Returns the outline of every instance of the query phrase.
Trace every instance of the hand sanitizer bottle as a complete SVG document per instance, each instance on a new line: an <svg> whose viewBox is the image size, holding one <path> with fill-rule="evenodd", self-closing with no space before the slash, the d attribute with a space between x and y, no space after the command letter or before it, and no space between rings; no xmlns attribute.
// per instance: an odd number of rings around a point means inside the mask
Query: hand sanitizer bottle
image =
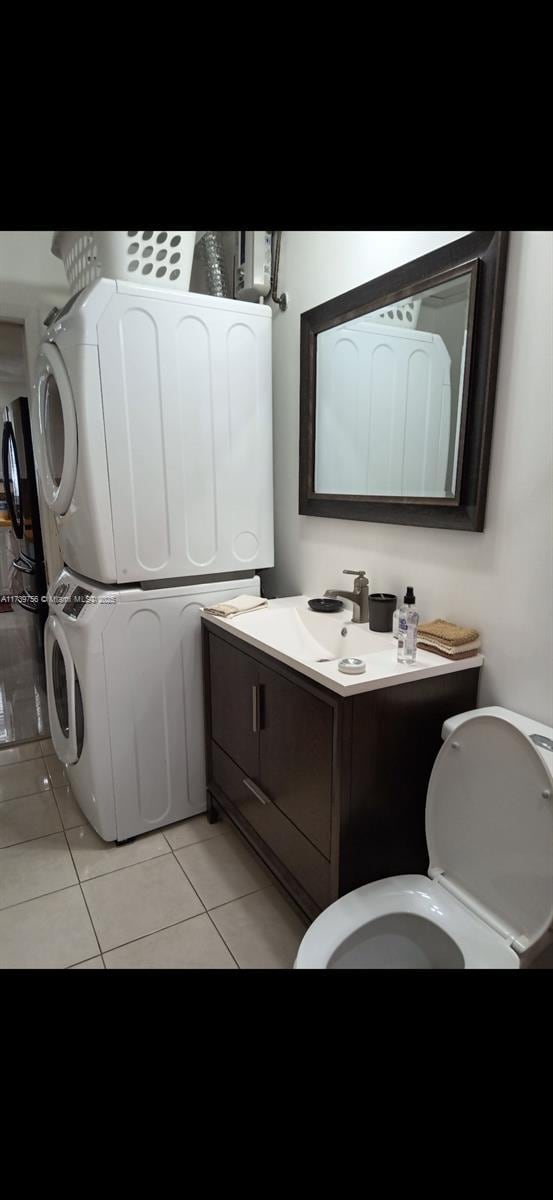
<svg viewBox="0 0 553 1200"><path fill-rule="evenodd" d="M393 636L397 639L399 635L399 619L402 605L397 607L393 614ZM403 606L407 606L414 607L415 599L412 587L407 587L404 599Z"/></svg>
<svg viewBox="0 0 553 1200"><path fill-rule="evenodd" d="M414 607L416 600L412 587L407 587L404 603L399 609L398 630L398 662L412 663L416 658L416 644L419 616Z"/></svg>

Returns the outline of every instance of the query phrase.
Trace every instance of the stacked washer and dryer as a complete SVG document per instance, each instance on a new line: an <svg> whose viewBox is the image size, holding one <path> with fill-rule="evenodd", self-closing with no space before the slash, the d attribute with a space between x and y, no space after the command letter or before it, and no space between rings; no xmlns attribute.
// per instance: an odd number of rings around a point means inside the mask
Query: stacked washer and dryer
<svg viewBox="0 0 553 1200"><path fill-rule="evenodd" d="M103 839L121 841L206 810L200 616L202 607L243 593L259 595L258 569L273 566L271 311L268 306L160 288L123 280L100 278L79 292L53 319L39 352L33 408L35 456L46 503L55 515L65 566L50 592L50 613L44 635L51 738L82 812Z"/></svg>

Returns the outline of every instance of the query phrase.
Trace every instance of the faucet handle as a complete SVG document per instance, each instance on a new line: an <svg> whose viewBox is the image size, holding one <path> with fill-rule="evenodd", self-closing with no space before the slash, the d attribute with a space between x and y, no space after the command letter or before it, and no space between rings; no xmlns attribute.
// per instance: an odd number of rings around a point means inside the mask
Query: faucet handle
<svg viewBox="0 0 553 1200"><path fill-rule="evenodd" d="M359 577L365 577L367 573L363 570L360 571L348 570L347 569L343 571L344 574L348 574L353 575Z"/></svg>

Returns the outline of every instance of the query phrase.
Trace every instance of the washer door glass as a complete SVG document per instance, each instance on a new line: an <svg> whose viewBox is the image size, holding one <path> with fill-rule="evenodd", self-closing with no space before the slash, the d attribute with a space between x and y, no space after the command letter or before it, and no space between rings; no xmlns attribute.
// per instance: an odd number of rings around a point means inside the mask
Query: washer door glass
<svg viewBox="0 0 553 1200"><path fill-rule="evenodd" d="M69 705L67 687L67 679L64 659L58 642L54 641L52 652L52 671L53 691L59 724L62 733L65 738L69 739Z"/></svg>
<svg viewBox="0 0 553 1200"><path fill-rule="evenodd" d="M77 673L76 668L74 668L75 686L75 731L77 755L77 762L80 758L82 753L84 738L84 715L81 690Z"/></svg>
<svg viewBox="0 0 553 1200"><path fill-rule="evenodd" d="M38 464L44 496L49 507L58 515L63 515L69 508L73 495L77 470L78 437L76 413L70 381L61 355L57 347L49 343L44 343L40 351L37 366L38 417L39 435Z"/></svg>
<svg viewBox="0 0 553 1200"><path fill-rule="evenodd" d="M78 761L82 750L84 735L84 721L81 691L70 649L65 633L58 619L50 615L45 628L45 651L48 705L52 741L58 758L66 764L72 764Z"/></svg>
<svg viewBox="0 0 553 1200"><path fill-rule="evenodd" d="M49 470L55 486L59 488L63 474L65 439L63 413L58 385L53 373L49 373L45 380L45 446Z"/></svg>
<svg viewBox="0 0 553 1200"><path fill-rule="evenodd" d="M57 714L61 730L64 736L69 740L70 734L70 724L67 680L64 659L57 640L53 646L52 659L52 672L54 696ZM77 672L73 663L74 686L75 724L75 736L77 748L77 761L81 756L84 738L84 716L81 691Z"/></svg>

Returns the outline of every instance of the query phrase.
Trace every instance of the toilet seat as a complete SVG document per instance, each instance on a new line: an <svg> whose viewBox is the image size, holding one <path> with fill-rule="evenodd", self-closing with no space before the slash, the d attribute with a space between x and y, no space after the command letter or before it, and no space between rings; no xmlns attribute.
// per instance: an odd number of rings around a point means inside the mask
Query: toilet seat
<svg viewBox="0 0 553 1200"><path fill-rule="evenodd" d="M497 708L460 714L444 725L445 741L435 761L427 792L426 831L430 862L428 875L396 876L365 885L338 899L315 920L301 943L295 965L300 968L357 967L450 967L510 969L520 967L520 955L537 942L553 923L553 754L535 747L532 722L509 711Z"/></svg>
<svg viewBox="0 0 553 1200"><path fill-rule="evenodd" d="M438 881L421 875L403 876L383 879L363 886L337 900L320 914L304 935L294 966L305 969L323 969L329 966L333 957L350 937L358 931L367 930L367 935L375 921L392 914L417 916L442 930L455 944L461 952L465 969L517 969L520 964L519 958L506 939L471 912ZM386 968L389 964L383 961L382 966Z"/></svg>
<svg viewBox="0 0 553 1200"><path fill-rule="evenodd" d="M510 940L521 954L540 939L553 922L553 778L544 758L514 715L504 710L491 715L474 711L447 738L436 759L429 782L426 807L426 836L430 860L429 877L439 877L442 885L486 923Z"/></svg>

